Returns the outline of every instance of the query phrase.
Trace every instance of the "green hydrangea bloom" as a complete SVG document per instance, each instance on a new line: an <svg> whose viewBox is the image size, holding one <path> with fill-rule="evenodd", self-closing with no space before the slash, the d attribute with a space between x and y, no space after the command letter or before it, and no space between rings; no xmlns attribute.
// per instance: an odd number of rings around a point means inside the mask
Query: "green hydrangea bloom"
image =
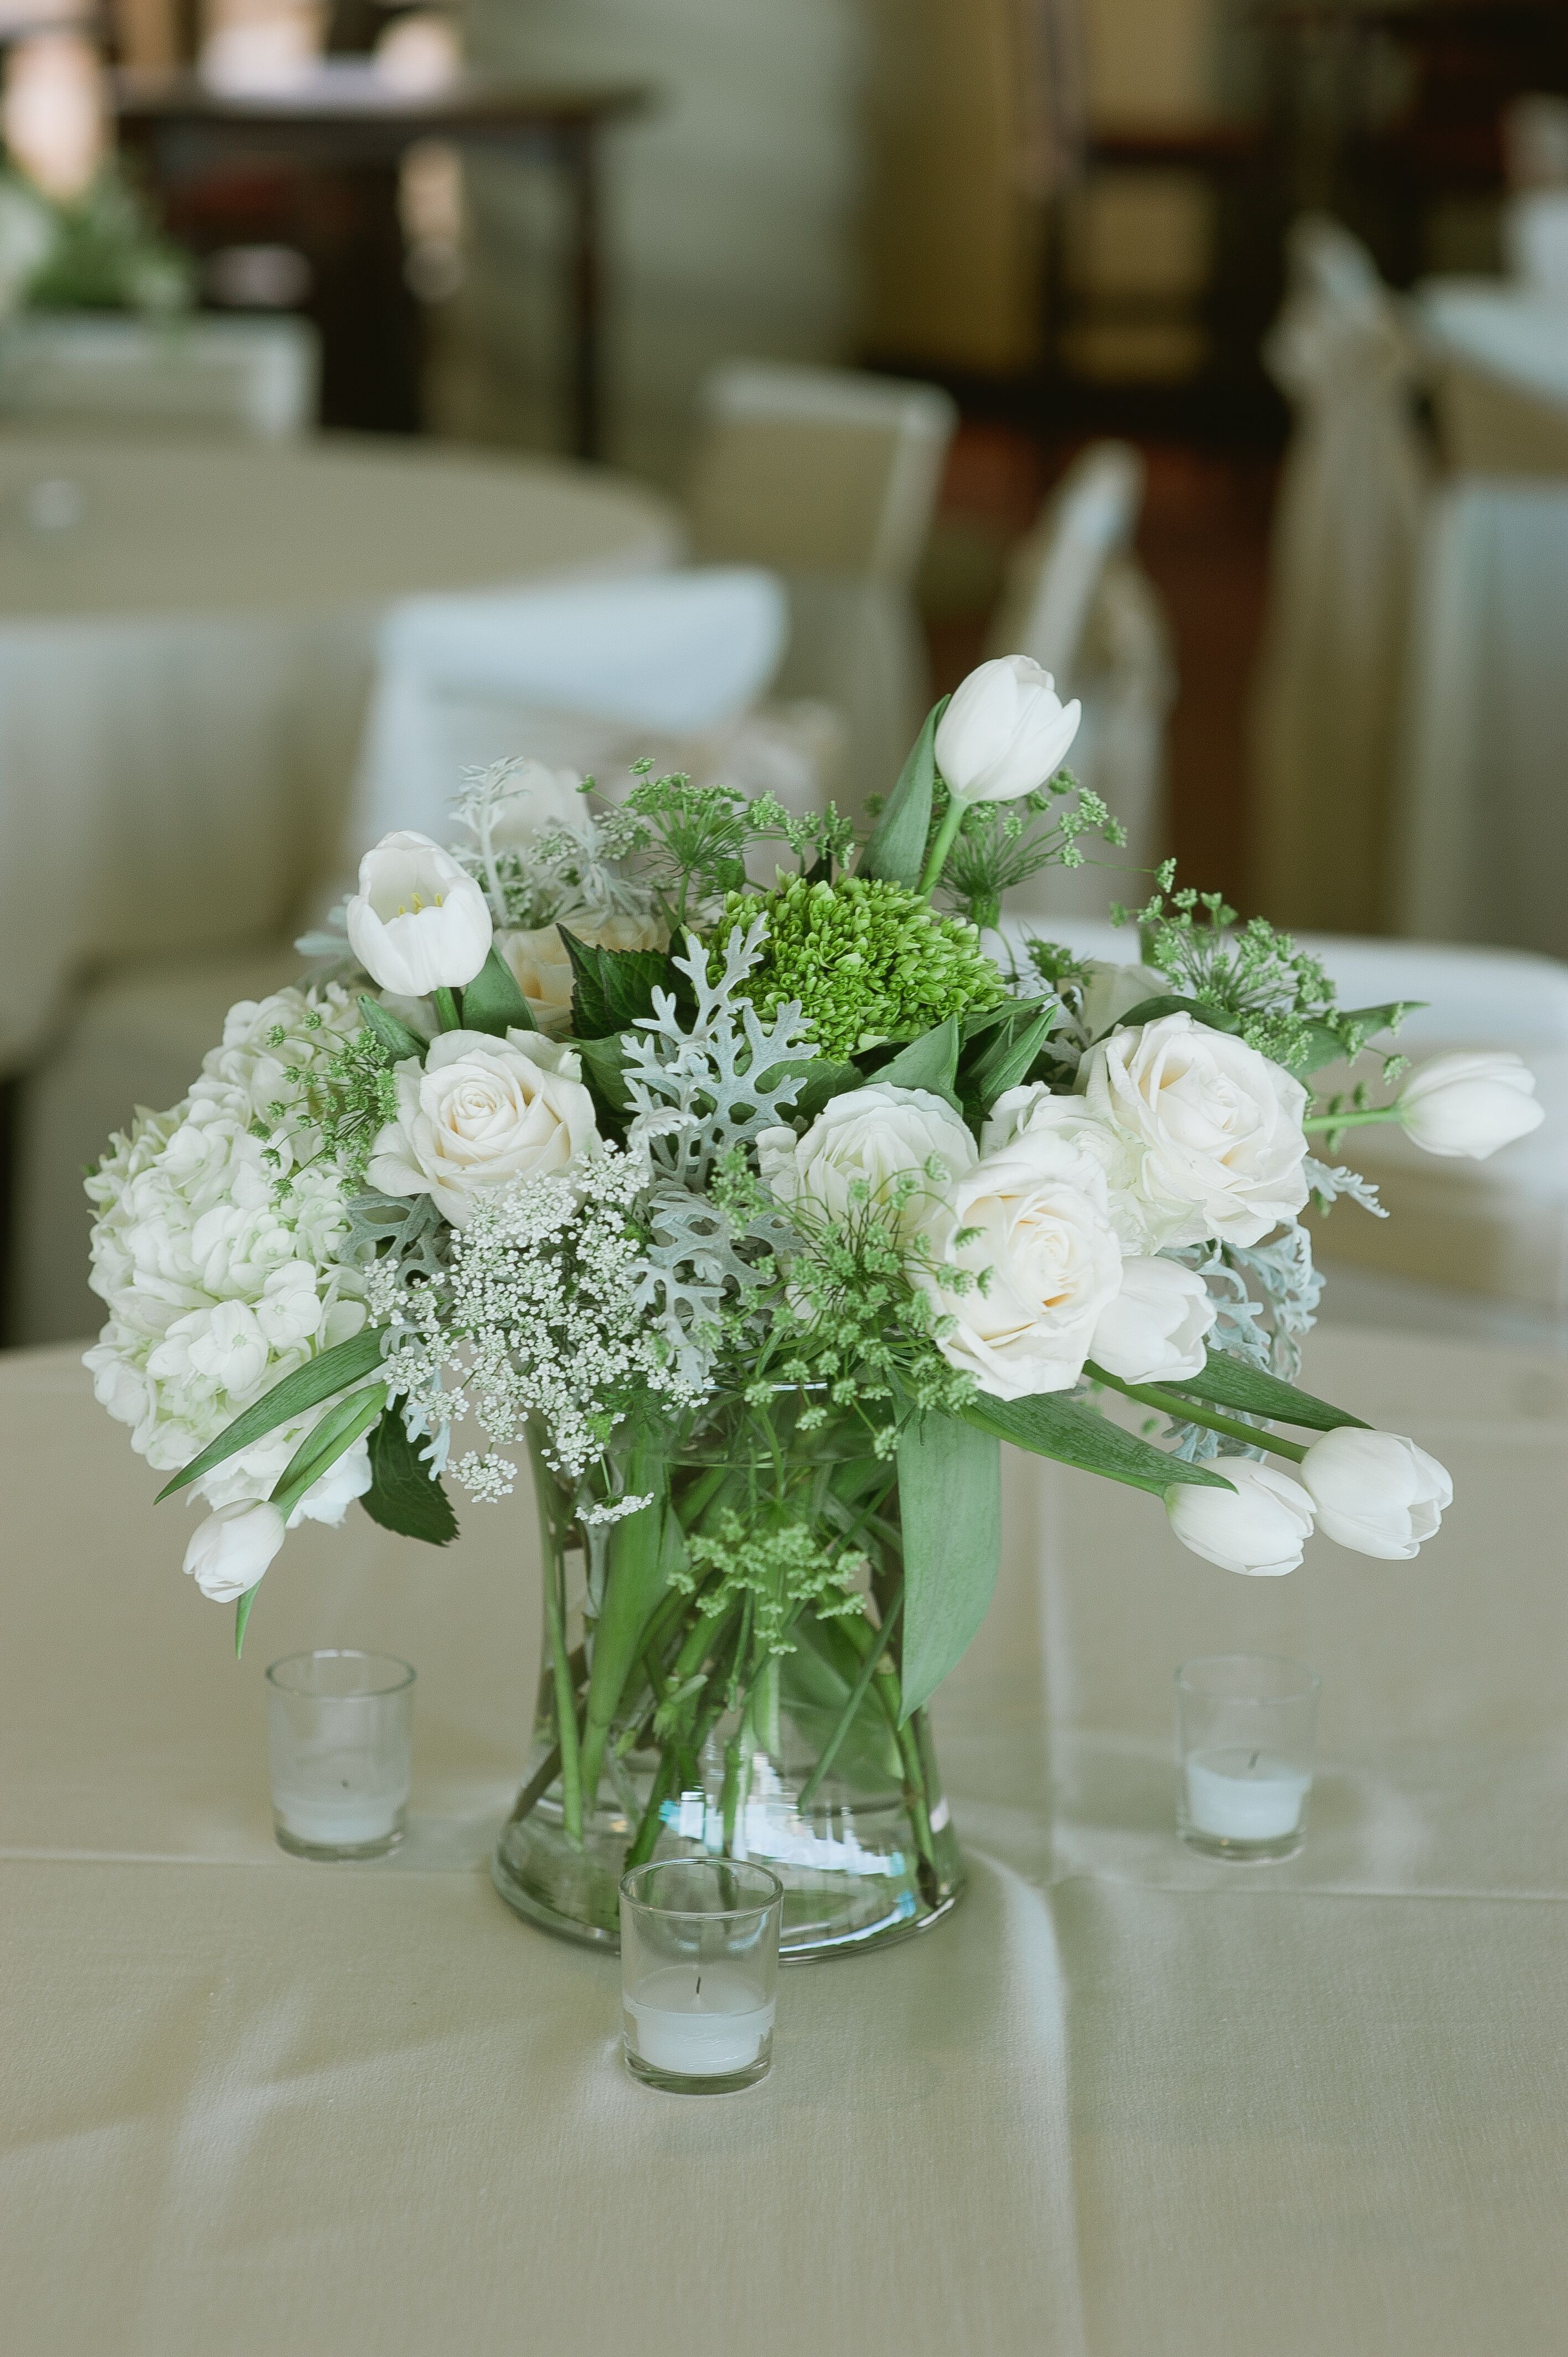
<svg viewBox="0 0 1568 2357"><path fill-rule="evenodd" d="M789 999L797 999L823 1055L840 1060L877 1040L912 1039L950 1016L990 1009L1004 998L1004 985L995 963L982 952L977 928L963 919L940 915L921 895L890 881L853 877L811 883L798 876L784 882L763 901L769 928L759 962L741 988L766 1018ZM730 894L718 938L757 915L758 903L753 895Z"/></svg>

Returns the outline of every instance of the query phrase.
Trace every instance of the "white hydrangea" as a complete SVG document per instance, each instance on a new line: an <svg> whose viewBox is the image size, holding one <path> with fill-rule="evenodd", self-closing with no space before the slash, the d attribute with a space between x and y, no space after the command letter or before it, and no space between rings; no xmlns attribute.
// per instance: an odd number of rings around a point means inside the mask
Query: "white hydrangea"
<svg viewBox="0 0 1568 2357"><path fill-rule="evenodd" d="M337 985L308 995L294 987L234 1006L188 1097L166 1114L139 1113L85 1185L100 1212L92 1232L92 1286L110 1310L98 1344L85 1355L100 1403L132 1429L133 1447L161 1472L178 1469L278 1381L365 1324L364 1279L334 1256L347 1229L341 1178L301 1110L312 1067L360 1028L357 1006ZM192 1489L214 1508L266 1496L319 1409L223 1464ZM336 1523L370 1481L364 1441L336 1464L302 1502L300 1516Z"/></svg>

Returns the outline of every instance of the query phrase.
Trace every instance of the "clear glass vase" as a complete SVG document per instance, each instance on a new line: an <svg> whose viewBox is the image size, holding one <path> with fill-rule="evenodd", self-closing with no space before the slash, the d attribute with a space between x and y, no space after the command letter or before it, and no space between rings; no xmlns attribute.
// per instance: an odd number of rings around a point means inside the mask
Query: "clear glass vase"
<svg viewBox="0 0 1568 2357"><path fill-rule="evenodd" d="M520 1914L554 1932L611 1949L618 1943L618 1885L628 1865L703 1853L766 1864L784 1884L781 1953L803 1958L851 1952L922 1931L953 1908L964 1880L923 1710L903 1717L897 1637L903 1583L896 1465L875 1455L861 1422L793 1393L755 1408L732 1401L693 1431L623 1431L589 1477L565 1481L533 1450L544 1567L544 1632L532 1765L492 1860L497 1889Z"/></svg>

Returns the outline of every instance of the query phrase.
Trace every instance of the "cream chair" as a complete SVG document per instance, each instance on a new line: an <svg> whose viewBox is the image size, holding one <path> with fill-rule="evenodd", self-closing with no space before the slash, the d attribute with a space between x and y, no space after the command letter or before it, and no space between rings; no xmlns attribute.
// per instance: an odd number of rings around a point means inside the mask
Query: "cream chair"
<svg viewBox="0 0 1568 2357"><path fill-rule="evenodd" d="M1126 849L1116 853L1086 845L1086 864L1077 870L1047 869L1014 898L1042 912L1105 915L1112 901L1144 898L1154 866L1164 854L1164 728L1176 684L1167 627L1155 592L1130 553L1143 495L1144 463L1128 445L1108 442L1092 446L1073 463L1016 552L984 651L990 656L1021 652L1052 673L1062 697L1079 697L1083 716L1069 764L1081 783L1098 791L1128 831Z"/></svg>
<svg viewBox="0 0 1568 2357"><path fill-rule="evenodd" d="M316 330L302 317L194 317L161 321L86 313L22 313L0 327L0 418L21 424L70 424L184 432L193 429L270 442L295 438L315 427L318 401L319 351Z"/></svg>
<svg viewBox="0 0 1568 2357"><path fill-rule="evenodd" d="M717 371L704 387L690 500L694 551L711 562L765 564L784 577L789 593L789 639L775 694L826 703L843 713L847 731L848 793L852 805L894 783L929 702L929 681L913 586L930 525L956 411L948 396L933 387L846 372L738 361Z"/></svg>

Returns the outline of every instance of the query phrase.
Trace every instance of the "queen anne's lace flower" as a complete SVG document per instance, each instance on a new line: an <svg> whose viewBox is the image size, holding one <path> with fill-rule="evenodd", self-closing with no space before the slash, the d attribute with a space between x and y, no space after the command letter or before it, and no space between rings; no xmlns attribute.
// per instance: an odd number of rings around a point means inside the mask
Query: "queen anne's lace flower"
<svg viewBox="0 0 1568 2357"><path fill-rule="evenodd" d="M85 1355L100 1402L132 1430L133 1446L161 1471L182 1468L246 1407L314 1355L356 1333L365 1322L362 1276L334 1258L347 1228L341 1180L334 1164L317 1158L319 1140L302 1112L313 1070L360 1027L358 1010L344 990L308 995L292 988L234 1007L188 1096L166 1114L139 1113L85 1185L99 1211L92 1235L92 1285L110 1310L98 1344ZM319 1411L314 1411L219 1467L193 1488L215 1508L265 1497ZM299 1508L305 1517L335 1521L370 1482L364 1443L337 1463Z"/></svg>

